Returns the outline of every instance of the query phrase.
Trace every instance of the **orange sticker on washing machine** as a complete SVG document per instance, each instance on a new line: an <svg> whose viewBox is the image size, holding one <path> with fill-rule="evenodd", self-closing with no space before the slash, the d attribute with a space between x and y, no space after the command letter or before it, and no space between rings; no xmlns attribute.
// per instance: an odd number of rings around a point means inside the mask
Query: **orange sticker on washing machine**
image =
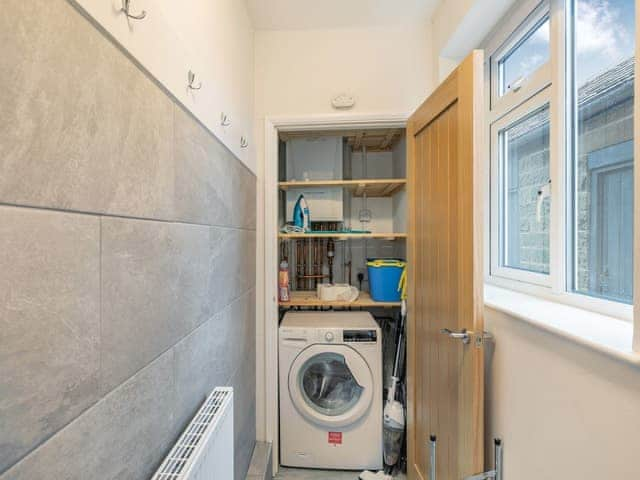
<svg viewBox="0 0 640 480"><path fill-rule="evenodd" d="M342 443L342 432L328 432L328 443L334 445L341 445Z"/></svg>

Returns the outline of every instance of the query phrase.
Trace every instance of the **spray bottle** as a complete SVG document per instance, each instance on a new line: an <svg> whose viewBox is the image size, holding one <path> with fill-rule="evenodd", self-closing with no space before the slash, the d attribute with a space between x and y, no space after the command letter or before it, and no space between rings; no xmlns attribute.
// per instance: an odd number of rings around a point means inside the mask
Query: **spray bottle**
<svg viewBox="0 0 640 480"><path fill-rule="evenodd" d="M280 264L279 272L278 289L279 302L286 302L290 301L289 282L289 277L288 262L284 258Z"/></svg>

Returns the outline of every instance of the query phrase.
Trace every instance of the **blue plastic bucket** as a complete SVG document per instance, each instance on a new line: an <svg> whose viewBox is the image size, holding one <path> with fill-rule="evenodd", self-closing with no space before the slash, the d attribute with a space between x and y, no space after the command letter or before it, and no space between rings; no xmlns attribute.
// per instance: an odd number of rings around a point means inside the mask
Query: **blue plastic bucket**
<svg viewBox="0 0 640 480"><path fill-rule="evenodd" d="M367 265L370 290L370 295L374 301L385 302L397 302L401 300L401 292L399 288L400 279L407 263L398 259L368 259Z"/></svg>

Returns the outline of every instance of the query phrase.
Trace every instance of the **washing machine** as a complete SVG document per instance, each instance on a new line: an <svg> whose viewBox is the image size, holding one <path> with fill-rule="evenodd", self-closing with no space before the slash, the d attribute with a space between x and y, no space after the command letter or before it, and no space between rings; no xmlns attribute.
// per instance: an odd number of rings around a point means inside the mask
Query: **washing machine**
<svg viewBox="0 0 640 480"><path fill-rule="evenodd" d="M330 469L377 470L382 468L383 417L382 348L381 332L370 312L289 312L285 314L279 330L280 463L285 466Z"/></svg>

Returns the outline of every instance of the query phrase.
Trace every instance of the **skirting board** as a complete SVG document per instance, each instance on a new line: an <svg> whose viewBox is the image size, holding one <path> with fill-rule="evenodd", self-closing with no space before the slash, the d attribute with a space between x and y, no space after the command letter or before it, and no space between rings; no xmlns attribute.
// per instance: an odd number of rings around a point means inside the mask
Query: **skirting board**
<svg viewBox="0 0 640 480"><path fill-rule="evenodd" d="M256 442L248 472L245 480L272 480L272 444L267 442Z"/></svg>

